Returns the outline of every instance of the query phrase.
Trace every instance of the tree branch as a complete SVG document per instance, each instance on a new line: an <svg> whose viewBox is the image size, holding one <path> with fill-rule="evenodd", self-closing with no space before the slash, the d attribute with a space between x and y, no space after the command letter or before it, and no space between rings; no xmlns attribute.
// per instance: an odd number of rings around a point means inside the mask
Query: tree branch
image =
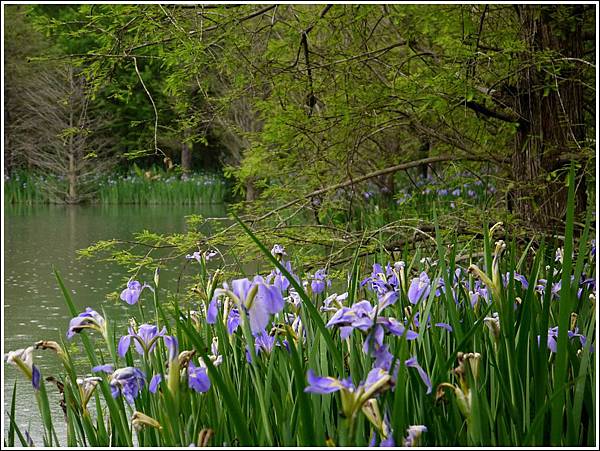
<svg viewBox="0 0 600 451"><path fill-rule="evenodd" d="M290 207L302 201L337 189L342 188L380 176L432 163L446 161L462 161L466 160L475 161L483 161L483 158L468 156L470 157L459 157L448 155L440 155L400 164L372 172L365 175L317 190L288 202L272 210L253 220L252 224L265 219L273 215L277 212Z"/></svg>
<svg viewBox="0 0 600 451"><path fill-rule="evenodd" d="M242 22L246 21L263 14L274 8L279 5L275 4L274 5L270 5L238 19L236 19L236 22ZM155 41L148 42L129 48L128 53L138 49L147 47L159 44L164 44L175 40L176 36ZM199 30L192 30L187 33L188 36L192 36L196 34L215 30L219 28L223 24L218 24Z"/></svg>
<svg viewBox="0 0 600 451"><path fill-rule="evenodd" d="M495 118L501 120L505 122L517 123L522 124L523 120L515 116L510 115L506 113L491 109L479 103L472 101L465 101L465 106L477 112L489 117Z"/></svg>

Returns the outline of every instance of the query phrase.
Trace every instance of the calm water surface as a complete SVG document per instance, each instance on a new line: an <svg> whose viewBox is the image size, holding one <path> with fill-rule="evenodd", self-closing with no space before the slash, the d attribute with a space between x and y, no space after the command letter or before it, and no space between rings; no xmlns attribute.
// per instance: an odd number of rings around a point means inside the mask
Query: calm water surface
<svg viewBox="0 0 600 451"><path fill-rule="evenodd" d="M41 339L60 341L66 331L70 317L52 271L53 265L59 271L79 310L83 311L88 306L100 312L104 308L108 316L126 322L132 309L126 303L106 300L106 295L123 289L128 276L126 270L118 265L77 258L77 250L84 248L99 240L110 239L132 239L132 233L146 229L158 233L185 232L185 215L200 214L206 217L225 217L226 205L212 205L183 207L159 206L8 206L4 208L5 233L3 247L4 266L3 301L4 352L29 346ZM36 445L42 445L43 432L32 386L15 367L3 363L4 389L4 426L8 428L8 415L15 379L17 383L16 415L18 424L23 430L28 429ZM61 368L51 351L36 351L34 361L40 368L43 377L60 372ZM47 388L53 409L53 416L61 444L66 445L66 429L58 403L59 398L53 385L48 384ZM180 267L161 270L161 286L174 286ZM79 344L77 336L72 342ZM150 294L145 291L142 298Z"/></svg>

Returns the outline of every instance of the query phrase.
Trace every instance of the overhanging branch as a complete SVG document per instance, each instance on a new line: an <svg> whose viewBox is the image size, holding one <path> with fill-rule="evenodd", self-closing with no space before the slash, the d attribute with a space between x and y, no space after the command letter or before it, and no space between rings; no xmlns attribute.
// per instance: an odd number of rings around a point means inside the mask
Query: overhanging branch
<svg viewBox="0 0 600 451"><path fill-rule="evenodd" d="M290 201L266 213L252 221L253 224L263 220L273 215L277 212L290 207L302 201L327 193L327 192L353 185L379 176L385 175L412 168L433 163L447 161L483 161L483 158L470 156L466 157L460 157L449 155L439 155L396 165L384 169L378 170L356 178L346 180L346 181L317 190L303 196Z"/></svg>
<svg viewBox="0 0 600 451"><path fill-rule="evenodd" d="M499 111L491 109L479 103L472 101L465 101L465 106L473 110L474 111L489 117L495 118L504 121L504 122L517 123L521 124L523 120L515 116Z"/></svg>

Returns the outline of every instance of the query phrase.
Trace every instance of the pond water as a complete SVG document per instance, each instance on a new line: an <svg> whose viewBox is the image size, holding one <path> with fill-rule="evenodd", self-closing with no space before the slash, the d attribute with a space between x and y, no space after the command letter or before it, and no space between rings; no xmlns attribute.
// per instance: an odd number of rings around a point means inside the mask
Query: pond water
<svg viewBox="0 0 600 451"><path fill-rule="evenodd" d="M42 339L60 341L66 331L70 316L53 273L53 265L59 271L80 312L89 306L100 312L104 309L109 317L126 319L132 308L123 302L106 300L107 294L122 290L128 277L126 270L117 264L77 258L77 251L103 239L132 239L132 233L146 229L158 233L185 232L185 215L198 214L207 217L225 217L226 205L176 206L20 206L5 205L4 209L3 278L3 352L27 347ZM17 385L16 410L17 423L23 430L28 430L36 445L42 445L43 432L32 386L14 366L3 363L4 426L8 429L10 405L15 380ZM36 351L34 361L44 377L61 372L61 367L52 351ZM53 384L47 384L55 424L61 445L66 445L66 427L58 404L59 396ZM161 286L173 285L179 274L179 268L161 270Z"/></svg>

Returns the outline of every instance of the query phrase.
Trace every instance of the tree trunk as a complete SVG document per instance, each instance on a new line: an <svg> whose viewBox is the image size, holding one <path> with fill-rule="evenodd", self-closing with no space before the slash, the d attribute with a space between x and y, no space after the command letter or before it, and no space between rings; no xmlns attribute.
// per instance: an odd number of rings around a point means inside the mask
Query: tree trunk
<svg viewBox="0 0 600 451"><path fill-rule="evenodd" d="M421 145L419 149L419 158L423 159L430 157L430 144L431 144L429 140L424 140ZM422 179L427 179L429 175L429 164L425 164L420 166L420 174Z"/></svg>
<svg viewBox="0 0 600 451"><path fill-rule="evenodd" d="M246 189L246 201L250 202L256 200L258 197L258 191L255 185L255 179L254 177L251 177L247 178L245 183Z"/></svg>
<svg viewBox="0 0 600 451"><path fill-rule="evenodd" d="M67 204L74 204L78 202L77 195L77 178L75 160L75 155L71 152L69 156L68 186Z"/></svg>
<svg viewBox="0 0 600 451"><path fill-rule="evenodd" d="M581 78L576 69L562 70L558 78L555 72L556 66L565 66L558 58L582 58L583 46L581 29L583 8L579 6L559 6L519 5L517 9L521 25L522 38L528 46L522 55L521 65L524 70L517 82L515 109L521 119L516 138L512 164L515 186L511 201L516 213L524 220L536 225L545 226L562 218L566 210L567 192L564 181L567 172L556 178L551 172L562 168L567 155L579 152L580 144L585 136L583 113L583 96L582 85L571 80ZM578 210L584 209L586 204L586 183L577 183ZM558 16L558 8L569 8L567 16ZM555 52L549 58L541 52Z"/></svg>
<svg viewBox="0 0 600 451"><path fill-rule="evenodd" d="M70 93L70 98L68 99L69 105L69 121L68 158L69 158L67 179L68 181L68 186L67 203L74 204L78 202L77 197L77 176L76 169L74 137L73 133L74 123L74 113L73 109L74 107L73 103L74 89L74 82L72 72L69 72L69 80L71 88Z"/></svg>
<svg viewBox="0 0 600 451"><path fill-rule="evenodd" d="M191 171L192 167L192 154L191 149L192 145L187 139L191 136L191 132L188 128L184 132L184 140L181 144L181 158L182 178L187 178Z"/></svg>

